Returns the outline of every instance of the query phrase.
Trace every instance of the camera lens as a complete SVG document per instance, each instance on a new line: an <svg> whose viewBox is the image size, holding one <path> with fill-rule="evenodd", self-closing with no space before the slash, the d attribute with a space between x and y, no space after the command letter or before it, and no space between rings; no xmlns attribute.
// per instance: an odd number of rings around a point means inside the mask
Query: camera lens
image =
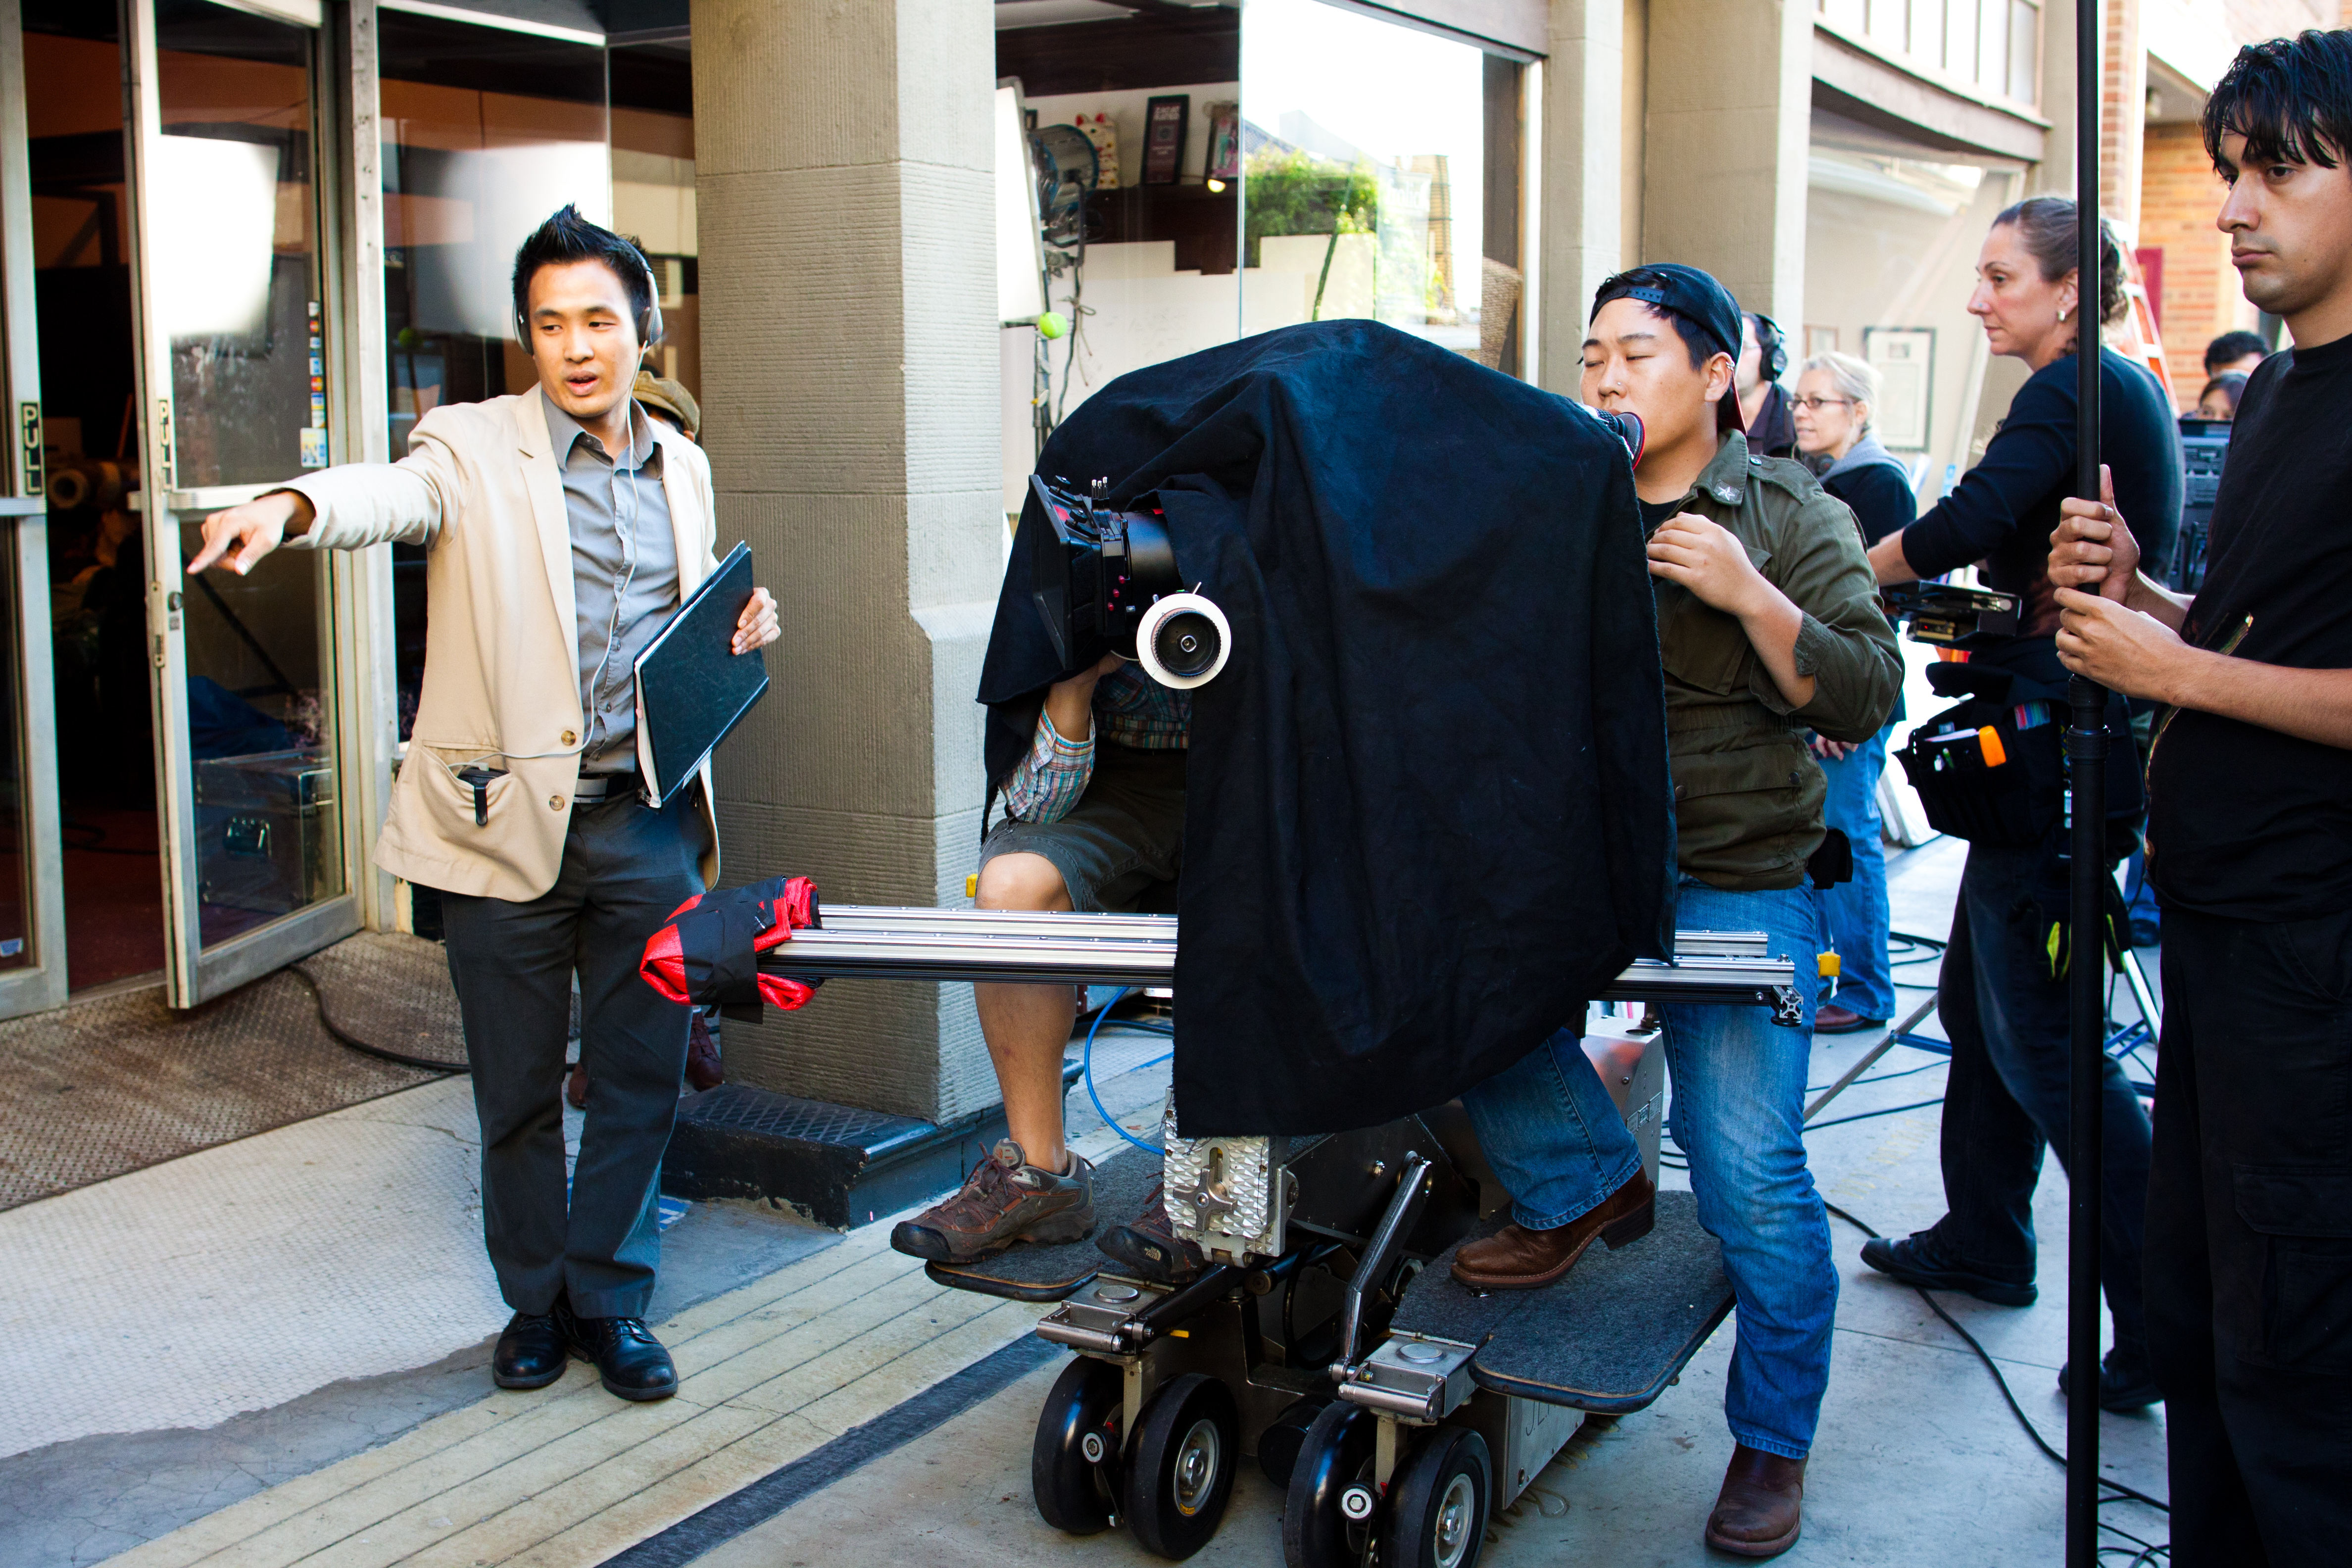
<svg viewBox="0 0 2352 1568"><path fill-rule="evenodd" d="M1216 662L1222 645L1217 627L1208 616L1187 610L1169 616L1156 630L1152 649L1162 666L1174 675L1189 677L1208 669Z"/></svg>

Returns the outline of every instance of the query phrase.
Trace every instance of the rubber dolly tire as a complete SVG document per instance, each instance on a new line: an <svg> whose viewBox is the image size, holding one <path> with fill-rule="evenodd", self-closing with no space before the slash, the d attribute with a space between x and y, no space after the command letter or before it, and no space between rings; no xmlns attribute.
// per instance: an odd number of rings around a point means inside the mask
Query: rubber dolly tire
<svg viewBox="0 0 2352 1568"><path fill-rule="evenodd" d="M1317 1415L1300 1446L1289 1479L1283 1521L1284 1554L1287 1568L1354 1568L1364 1560L1377 1505L1372 1481L1377 1437L1377 1418L1369 1409L1343 1401L1334 1401Z"/></svg>
<svg viewBox="0 0 2352 1568"><path fill-rule="evenodd" d="M1391 1487L1381 1568L1474 1568L1481 1554L1493 1493L1491 1455L1483 1436L1466 1427L1439 1427L1421 1445Z"/></svg>
<svg viewBox="0 0 2352 1568"><path fill-rule="evenodd" d="M1257 1452L1261 1471L1276 1489L1286 1492L1307 1432L1315 1419L1331 1401L1308 1396L1298 1400L1284 1409L1258 1437Z"/></svg>
<svg viewBox="0 0 2352 1568"><path fill-rule="evenodd" d="M1127 1522L1140 1544L1160 1557L1181 1561L1195 1553L1214 1535L1230 1500L1242 1455L1237 1408L1232 1394L1220 1379L1192 1372L1165 1383L1143 1406L1128 1458L1125 1494Z"/></svg>
<svg viewBox="0 0 2352 1568"><path fill-rule="evenodd" d="M1116 1497L1123 1377L1118 1366L1081 1355L1066 1367L1054 1384L1040 1413L1033 1447L1032 1474L1034 1498L1040 1516L1053 1528L1073 1534L1091 1534L1110 1527Z"/></svg>

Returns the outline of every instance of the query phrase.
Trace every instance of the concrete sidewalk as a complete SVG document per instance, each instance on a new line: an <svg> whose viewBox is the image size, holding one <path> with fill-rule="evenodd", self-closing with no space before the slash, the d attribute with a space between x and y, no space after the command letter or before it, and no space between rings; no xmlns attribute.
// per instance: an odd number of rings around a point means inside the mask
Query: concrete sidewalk
<svg viewBox="0 0 2352 1568"><path fill-rule="evenodd" d="M939 1289L887 1247L887 1222L843 1237L744 1205L697 1205L668 1232L656 1320L686 1375L679 1398L648 1407L612 1400L583 1366L542 1392L499 1394L488 1388L488 1343L506 1317L480 1253L470 1097L452 1079L0 1215L0 1265L16 1281L0 1321L54 1371L0 1415L0 1560L16 1568L188 1564L730 1565L1148 1561L1123 1533L1075 1541L1045 1528L1029 1500L1028 1454L1037 1407L1060 1362L1027 1332L1040 1310ZM1985 1367L1912 1293L1859 1266L1860 1231L1832 1222L1843 1280L1832 1390L1810 1479L1807 1534L1788 1561L2043 1563L2056 1551L2063 1475L2020 1431ZM1593 1422L1495 1531L1487 1562L1530 1564L1597 1552L1632 1564L1706 1561L1697 1535L1730 1446L1719 1408L1732 1335L1727 1325L1655 1406L1618 1422ZM1890 1235L1929 1224L1942 1211L1936 1128L1942 1058L1898 1045L1825 1112L1808 1142L1827 1198ZM2040 1304L2020 1311L1946 1302L1985 1344L2046 1436L2063 1438L2064 1186L2053 1160L2037 1209L2046 1263ZM1168 1078L1164 1037L1105 1033L1095 1058L1107 1109L1132 1130L1150 1129ZM1891 879L1897 931L1943 935L1963 847L1942 841L1896 860ZM1279 1497L1251 1468L1204 1561L1279 1562ZM2162 1496L2162 1415L2106 1419L2108 1473ZM1874 1047L1870 1036L1817 1040L1812 1083L1825 1087ZM1117 1137L1079 1092L1069 1105L1083 1152L1107 1152ZM2163 1521L2135 1505L2106 1510L2120 1529L2161 1541ZM1936 974L1932 954L1897 969L1916 999Z"/></svg>

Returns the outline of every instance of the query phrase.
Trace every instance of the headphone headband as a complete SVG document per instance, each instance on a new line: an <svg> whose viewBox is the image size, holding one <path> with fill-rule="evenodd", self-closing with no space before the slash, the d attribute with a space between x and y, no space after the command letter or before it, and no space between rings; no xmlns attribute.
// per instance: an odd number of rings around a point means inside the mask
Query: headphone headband
<svg viewBox="0 0 2352 1568"><path fill-rule="evenodd" d="M1787 369L1788 354L1785 333L1772 319L1759 312L1750 312L1759 348L1763 378L1768 381L1778 381Z"/></svg>

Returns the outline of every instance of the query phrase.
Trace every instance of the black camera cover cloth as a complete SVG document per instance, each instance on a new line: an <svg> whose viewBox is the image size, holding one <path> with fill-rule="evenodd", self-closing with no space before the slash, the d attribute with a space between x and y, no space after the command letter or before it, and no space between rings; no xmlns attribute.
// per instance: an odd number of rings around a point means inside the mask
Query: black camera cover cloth
<svg viewBox="0 0 2352 1568"><path fill-rule="evenodd" d="M1234 629L1231 662L1192 697L1174 1076L1180 1124L1185 1135L1307 1133L1378 1124L1445 1100L1511 1063L1565 1022L1630 960L1671 952L1675 857L1663 688L1653 603L1630 466L1618 436L1570 402L1388 327L1354 320L1288 328L1121 376L1075 410L1048 441L1036 471L1076 493L1107 477L1113 507L1158 492L1184 581L1219 604ZM1058 659L1031 595L1034 549L1062 549L1033 491L1015 538L982 679L989 780L1002 786L1030 746L1047 686L1099 658L1099 647Z"/></svg>

